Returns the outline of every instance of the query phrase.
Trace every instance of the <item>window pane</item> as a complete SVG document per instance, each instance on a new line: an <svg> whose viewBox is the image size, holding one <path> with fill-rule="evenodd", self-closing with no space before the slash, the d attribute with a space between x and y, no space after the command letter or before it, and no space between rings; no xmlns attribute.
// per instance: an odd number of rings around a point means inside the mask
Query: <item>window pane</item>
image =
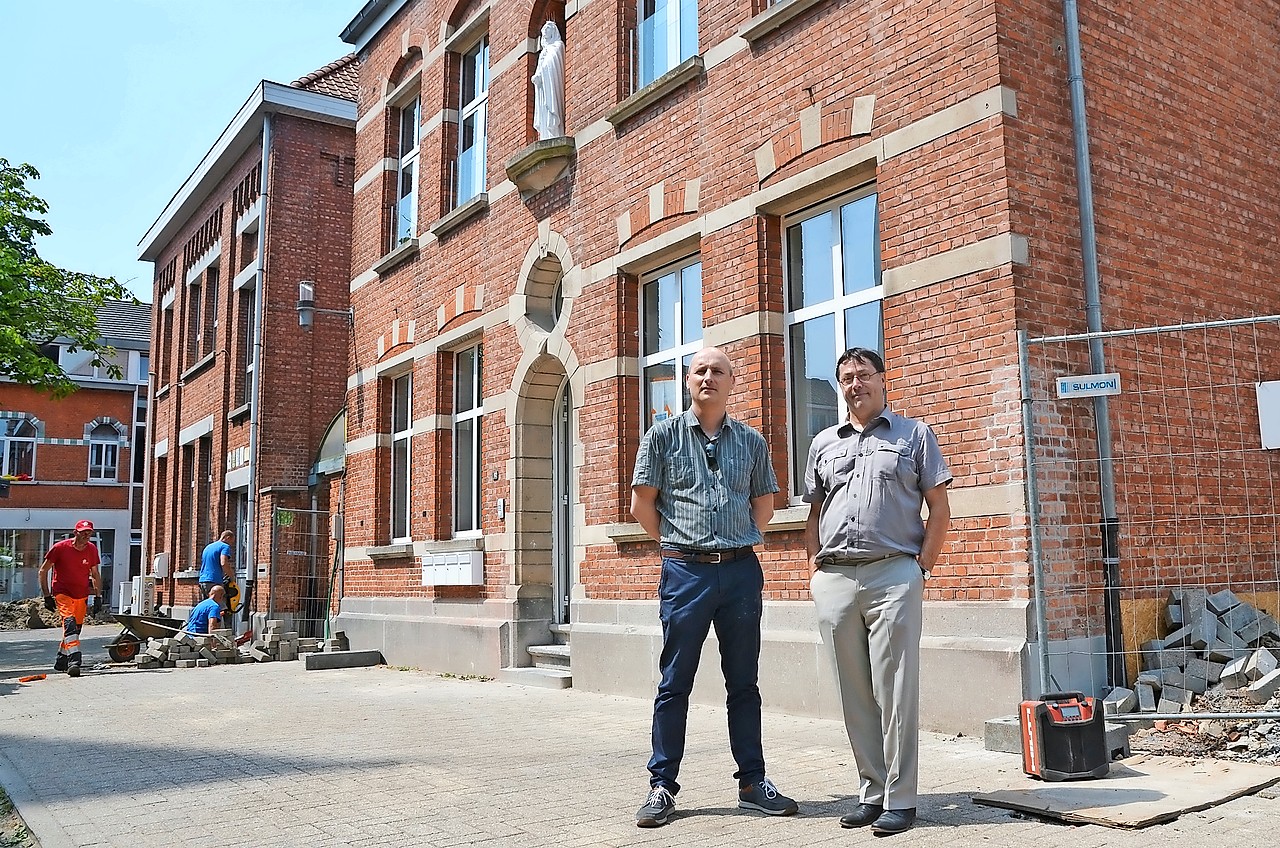
<svg viewBox="0 0 1280 848"><path fill-rule="evenodd" d="M101 423L94 428L90 434L90 439L109 440L114 440L119 436L118 432L112 425L105 423Z"/></svg>
<svg viewBox="0 0 1280 848"><path fill-rule="evenodd" d="M460 131L460 152L458 160L458 193L457 202L460 204L479 194L484 188L484 109L479 109L463 119Z"/></svg>
<svg viewBox="0 0 1280 848"><path fill-rule="evenodd" d="M410 395L411 381L410 375L405 375L393 380L392 413L392 432L396 433L408 430L411 424L411 399Z"/></svg>
<svg viewBox="0 0 1280 848"><path fill-rule="evenodd" d="M790 380L792 391L792 417L794 437L792 448L792 488L797 494L803 490L805 467L809 448L814 436L821 430L838 422L839 398L835 376L836 345L834 316L826 315L790 327Z"/></svg>
<svg viewBox="0 0 1280 848"><path fill-rule="evenodd" d="M407 511L408 507L409 457L410 440L406 438L393 440L392 449L391 492L391 534L393 538L405 538L409 537Z"/></svg>
<svg viewBox="0 0 1280 848"><path fill-rule="evenodd" d="M826 212L788 228L788 309L792 311L833 299L835 293L833 253L836 242L835 217L832 212Z"/></svg>
<svg viewBox="0 0 1280 848"><path fill-rule="evenodd" d="M699 261L681 270L681 325L682 334L681 343L687 344L701 339L703 334L702 311L702 290L701 265Z"/></svg>
<svg viewBox="0 0 1280 848"><path fill-rule="evenodd" d="M645 303L645 335L644 354L652 354L675 347L677 343L675 329L676 274L672 273L663 276L649 282L645 285L644 299Z"/></svg>
<svg viewBox="0 0 1280 848"><path fill-rule="evenodd" d="M637 36L638 40L638 87L642 87L652 82L676 64L671 60L670 45L670 32L673 22L673 15L677 10L672 9L669 0L654 0L642 3L641 14L642 18Z"/></svg>
<svg viewBox="0 0 1280 848"><path fill-rule="evenodd" d="M674 362L648 366L644 371L644 382L647 413L646 428L659 421L664 420L678 413L682 408L679 404L679 391L680 383Z"/></svg>
<svg viewBox="0 0 1280 848"><path fill-rule="evenodd" d="M694 354L689 354L684 357L682 361L682 368L681 372L678 376L678 381L681 391L682 409L689 409L691 406L691 396L686 382L686 378L689 372Z"/></svg>
<svg viewBox="0 0 1280 848"><path fill-rule="evenodd" d="M456 357L455 372L455 414L469 411L478 405L476 394L476 347L459 352Z"/></svg>
<svg viewBox="0 0 1280 848"><path fill-rule="evenodd" d="M478 442L480 419L467 419L455 423L455 455L454 459L455 479L455 531L465 531L477 529L476 514L476 498L478 469L477 464Z"/></svg>
<svg viewBox="0 0 1280 848"><path fill-rule="evenodd" d="M73 351L68 347L62 354L62 366L68 375L77 376L93 376L94 368L92 364L93 356L91 352L81 349Z"/></svg>
<svg viewBox="0 0 1280 848"><path fill-rule="evenodd" d="M867 348L883 353L883 333L881 315L881 301L874 301L845 311L845 348L860 347Z"/></svg>
<svg viewBox="0 0 1280 848"><path fill-rule="evenodd" d="M872 194L844 206L841 210L842 247L844 270L844 293L853 293L877 286L880 281L879 243L877 215L877 196Z"/></svg>
<svg viewBox="0 0 1280 848"><path fill-rule="evenodd" d="M419 99L415 98L412 103L403 108L400 113L401 122L400 131L400 142L399 155L403 156L417 148L420 118L419 117Z"/></svg>
<svg viewBox="0 0 1280 848"><path fill-rule="evenodd" d="M414 236L416 207L415 186L415 163L410 162L403 165L400 174L396 219L396 245L400 244Z"/></svg>
<svg viewBox="0 0 1280 848"><path fill-rule="evenodd" d="M34 476L34 464L35 446L34 442L24 441L8 441L8 459L5 470L5 474Z"/></svg>
<svg viewBox="0 0 1280 848"><path fill-rule="evenodd" d="M697 0L678 0L680 28L679 37L679 59L673 66L690 58L697 53Z"/></svg>

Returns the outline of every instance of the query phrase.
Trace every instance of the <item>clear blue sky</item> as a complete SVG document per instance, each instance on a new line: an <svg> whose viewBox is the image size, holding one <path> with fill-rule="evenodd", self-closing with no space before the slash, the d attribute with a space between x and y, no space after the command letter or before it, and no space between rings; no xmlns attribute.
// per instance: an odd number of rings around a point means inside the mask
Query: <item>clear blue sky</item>
<svg viewBox="0 0 1280 848"><path fill-rule="evenodd" d="M144 301L151 301L152 264L137 261L137 243L261 79L288 83L351 51L337 36L363 5L364 0L0 0L0 81L0 158L35 166L42 176L29 187L50 204L47 220L55 232L37 244L42 257L60 267L117 278Z"/></svg>

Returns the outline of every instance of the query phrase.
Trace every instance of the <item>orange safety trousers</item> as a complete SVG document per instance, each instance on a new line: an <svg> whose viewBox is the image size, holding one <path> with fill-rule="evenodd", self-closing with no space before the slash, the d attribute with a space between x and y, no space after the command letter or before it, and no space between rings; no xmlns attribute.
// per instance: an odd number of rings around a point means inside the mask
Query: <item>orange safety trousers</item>
<svg viewBox="0 0 1280 848"><path fill-rule="evenodd" d="M58 616L63 619L64 627L64 632L58 653L78 660L81 652L80 643L80 631L88 612L87 598L74 598L63 594L59 594L54 596Z"/></svg>

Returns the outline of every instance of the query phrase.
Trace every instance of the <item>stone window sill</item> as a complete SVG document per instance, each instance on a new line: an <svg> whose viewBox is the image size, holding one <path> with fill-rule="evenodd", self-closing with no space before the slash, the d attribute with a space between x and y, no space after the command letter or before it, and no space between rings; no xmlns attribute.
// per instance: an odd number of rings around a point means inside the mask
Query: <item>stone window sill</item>
<svg viewBox="0 0 1280 848"><path fill-rule="evenodd" d="M447 234L461 226L471 218L480 214L488 209L488 196L486 192L482 192L460 205L431 225L430 232L438 239L443 239Z"/></svg>
<svg viewBox="0 0 1280 848"><path fill-rule="evenodd" d="M419 240L415 237L406 240L379 260L371 269L380 276L418 253L419 247Z"/></svg>
<svg viewBox="0 0 1280 848"><path fill-rule="evenodd" d="M250 409L250 404L246 403L229 411L227 418L229 421L236 422L248 416Z"/></svg>
<svg viewBox="0 0 1280 848"><path fill-rule="evenodd" d="M822 0L782 0L752 18L739 30L738 35L754 46L756 42L779 29L810 8L824 1Z"/></svg>
<svg viewBox="0 0 1280 848"><path fill-rule="evenodd" d="M765 530L764 533L787 532L804 529L810 508L806 505L799 507L787 507L777 510ZM615 544L624 544L653 541L638 522L616 523L608 525L605 532Z"/></svg>
<svg viewBox="0 0 1280 848"><path fill-rule="evenodd" d="M217 352L213 351L198 360L183 372L180 376L180 382L185 382L199 374L213 363L216 357Z"/></svg>
<svg viewBox="0 0 1280 848"><path fill-rule="evenodd" d="M412 559L413 555L413 543L403 543L368 547L365 552L367 556L377 564L393 561L402 561Z"/></svg>
<svg viewBox="0 0 1280 848"><path fill-rule="evenodd" d="M701 55L695 55L661 76L648 85L626 98L605 116L606 120L616 128L631 118L669 95L691 81L703 75L705 68Z"/></svg>

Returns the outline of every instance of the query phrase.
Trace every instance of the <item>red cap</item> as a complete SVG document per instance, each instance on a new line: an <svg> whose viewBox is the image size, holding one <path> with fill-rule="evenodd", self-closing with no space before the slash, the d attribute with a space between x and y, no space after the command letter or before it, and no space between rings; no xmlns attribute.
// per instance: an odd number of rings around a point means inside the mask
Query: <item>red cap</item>
<svg viewBox="0 0 1280 848"><path fill-rule="evenodd" d="M75 528L75 532L88 531L94 531L94 526L92 522L88 520L81 520L76 523Z"/></svg>

